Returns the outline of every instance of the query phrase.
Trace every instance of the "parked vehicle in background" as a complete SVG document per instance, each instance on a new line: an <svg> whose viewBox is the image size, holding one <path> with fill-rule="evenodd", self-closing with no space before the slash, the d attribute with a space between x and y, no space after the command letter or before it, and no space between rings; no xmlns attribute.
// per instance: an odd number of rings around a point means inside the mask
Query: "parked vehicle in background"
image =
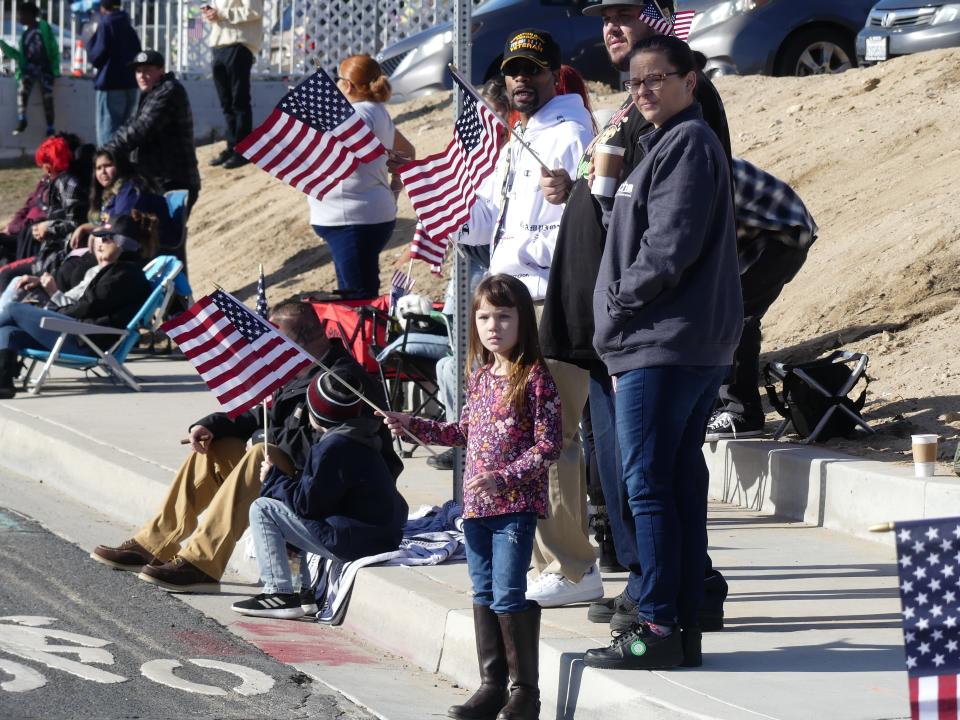
<svg viewBox="0 0 960 720"><path fill-rule="evenodd" d="M602 40L600 24L596 17L582 17L583 0L485 0L472 9L472 52L471 81L477 85L498 73L504 44L510 33L524 27L535 27L551 33L563 52L563 62L572 65L587 79L619 85L619 74L611 68ZM453 59L453 23L447 22L413 35L383 49L376 57L390 79L394 100L400 101L450 88L452 84L446 67Z"/></svg>
<svg viewBox="0 0 960 720"><path fill-rule="evenodd" d="M856 50L858 61L863 64L873 64L893 57L931 50L960 46L960 3L926 2L919 0L881 0L872 9L864 27L857 37Z"/></svg>
<svg viewBox="0 0 960 720"><path fill-rule="evenodd" d="M874 0L724 0L678 0L679 8L696 10L689 39L690 46L708 57L707 73L711 75L742 74L760 74L784 76L803 76L841 72L856 65L855 42L858 31L863 27Z"/></svg>

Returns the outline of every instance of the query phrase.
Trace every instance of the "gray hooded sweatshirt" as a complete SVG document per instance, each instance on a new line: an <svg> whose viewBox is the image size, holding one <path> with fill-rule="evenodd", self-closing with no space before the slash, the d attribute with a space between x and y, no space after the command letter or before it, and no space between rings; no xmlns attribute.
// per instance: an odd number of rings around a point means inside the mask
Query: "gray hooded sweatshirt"
<svg viewBox="0 0 960 720"><path fill-rule="evenodd" d="M719 139L702 118L700 107L696 102L662 126L638 138L644 158L617 191L609 218L608 235L594 292L595 348L612 376L647 366L721 366L730 365L742 331L743 307L740 286L729 166Z"/></svg>

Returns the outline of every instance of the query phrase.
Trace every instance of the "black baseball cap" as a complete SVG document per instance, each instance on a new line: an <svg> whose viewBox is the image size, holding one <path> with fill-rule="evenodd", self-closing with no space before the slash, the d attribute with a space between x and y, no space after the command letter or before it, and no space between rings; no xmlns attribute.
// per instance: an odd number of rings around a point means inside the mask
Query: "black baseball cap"
<svg viewBox="0 0 960 720"><path fill-rule="evenodd" d="M119 215L94 229L91 234L97 237L109 237L125 251L135 251L139 249L141 244L147 240L147 232L141 224L134 221L130 215Z"/></svg>
<svg viewBox="0 0 960 720"><path fill-rule="evenodd" d="M164 57L160 52L153 50L147 50L139 52L127 66L134 68L140 65L151 65L161 68L165 68L165 61Z"/></svg>
<svg viewBox="0 0 960 720"><path fill-rule="evenodd" d="M543 68L558 70L561 65L561 55L559 47L550 33L537 29L525 29L513 33L508 39L505 46L501 66L502 71L511 60L520 58L530 60Z"/></svg>

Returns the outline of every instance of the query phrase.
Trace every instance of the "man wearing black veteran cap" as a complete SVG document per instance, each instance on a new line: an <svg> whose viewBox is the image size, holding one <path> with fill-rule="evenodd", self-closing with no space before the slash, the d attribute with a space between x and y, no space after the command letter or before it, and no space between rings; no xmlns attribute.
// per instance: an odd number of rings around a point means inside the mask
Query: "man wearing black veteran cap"
<svg viewBox="0 0 960 720"><path fill-rule="evenodd" d="M578 94L557 95L556 83L561 62L560 50L550 33L536 29L521 29L507 37L501 67L511 108L521 116L514 130L524 143L512 137L502 152L493 180L485 185L472 210L466 242L491 247L490 274L503 273L520 279L530 292L539 313L547 288L562 208L546 201L538 183L541 175L556 171L570 176L592 135L593 119ZM532 559L536 574L528 586L528 598L545 607L600 598L602 589L593 551L586 534L584 475L577 433L579 415L586 400L587 372L566 363L550 363L548 368L557 385L563 410L564 446L560 459L550 469L550 507L547 519L539 521Z"/></svg>
<svg viewBox="0 0 960 720"><path fill-rule="evenodd" d="M634 523L627 501L620 471L611 377L593 348L593 292L606 239L600 206L588 184L595 146L602 144L625 148L618 186L643 159L637 138L652 130L629 95L583 154L575 173L556 172L539 180L548 203L565 204L540 326L540 344L545 357L579 365L590 372L589 399L593 433L603 498L590 497L594 507L606 507L609 526L604 534L612 535L619 564L630 569L628 585L620 595L591 605L587 617L594 622L610 622L613 630L622 630L635 621L641 569L637 557ZM585 7L582 14L602 18L602 37L613 67L627 71L631 49L638 41L657 33L647 22L655 7L669 16L675 10L671 0L605 0ZM729 131L720 95L702 72L698 72L695 95L708 125L714 130L730 158ZM723 577L712 568L707 557L705 595L700 619L703 630L716 630L722 627L722 605L728 589Z"/></svg>
<svg viewBox="0 0 960 720"><path fill-rule="evenodd" d="M264 592L232 606L234 611L249 616L291 619L305 615L287 560L287 546L295 547L301 556L305 550L333 560L352 560L397 549L409 510L381 454L380 420L363 412L365 406L356 391L363 387L363 379L356 373L342 370L320 374L311 382L307 392L308 419L320 438L312 447L303 470L294 477L264 459L261 470L262 487L260 497L251 504L249 515ZM300 557L301 587L310 587L310 578L306 560Z"/></svg>
<svg viewBox="0 0 960 720"><path fill-rule="evenodd" d="M107 150L125 155L135 164L139 172L155 181L163 191L185 189L189 191L188 207L192 207L199 193L201 184L195 148L192 112L187 92L171 71L166 73L164 56L155 50L146 50L137 54L131 63L141 95L134 116L119 128L106 146Z"/></svg>

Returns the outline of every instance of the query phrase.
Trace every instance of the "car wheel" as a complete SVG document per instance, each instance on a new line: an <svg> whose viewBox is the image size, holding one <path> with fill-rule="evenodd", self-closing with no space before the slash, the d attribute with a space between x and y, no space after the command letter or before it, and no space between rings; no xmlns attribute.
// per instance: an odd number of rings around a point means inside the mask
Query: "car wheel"
<svg viewBox="0 0 960 720"><path fill-rule="evenodd" d="M775 72L780 76L796 76L803 77L813 75L839 73L856 66L855 55L852 41L842 32L829 28L812 28L796 35L788 40L782 48Z"/></svg>

